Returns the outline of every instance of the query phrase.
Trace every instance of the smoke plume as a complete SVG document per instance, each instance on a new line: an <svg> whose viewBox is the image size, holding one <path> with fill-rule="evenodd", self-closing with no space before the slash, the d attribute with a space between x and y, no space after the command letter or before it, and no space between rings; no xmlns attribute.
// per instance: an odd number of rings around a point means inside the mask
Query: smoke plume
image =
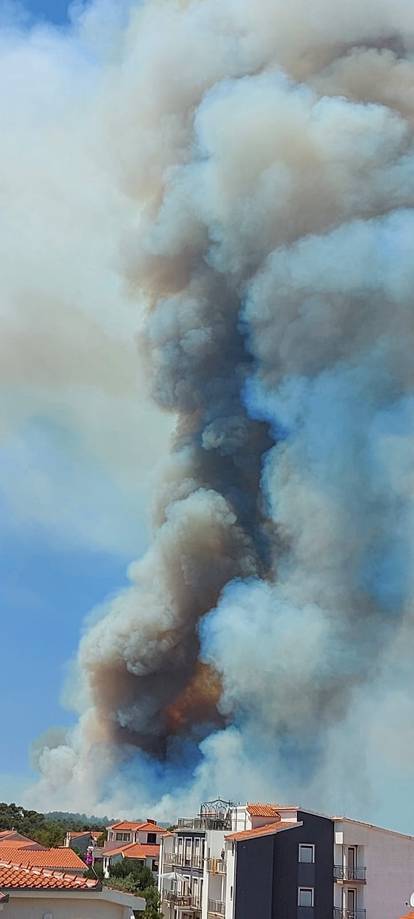
<svg viewBox="0 0 414 919"><path fill-rule="evenodd" d="M414 509L414 7L406 0L314 0L181 0L149 0L131 6L111 41L107 32L92 90L100 157L125 205L120 260L131 300L137 306L138 360L145 369L154 402L175 419L175 431L154 502L154 532L149 550L130 568L130 587L108 603L82 636L72 689L80 720L63 744L45 744L36 757L42 775L30 800L120 814L152 807L160 817L193 807L203 796L298 798L305 804L386 818L385 783L409 784L412 758ZM111 5L100 3L77 15L66 41L98 31Z"/></svg>

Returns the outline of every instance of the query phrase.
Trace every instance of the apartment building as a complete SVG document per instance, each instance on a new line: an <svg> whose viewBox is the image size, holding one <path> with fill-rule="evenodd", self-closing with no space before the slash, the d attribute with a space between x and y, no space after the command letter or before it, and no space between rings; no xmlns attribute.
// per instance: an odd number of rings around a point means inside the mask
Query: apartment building
<svg viewBox="0 0 414 919"><path fill-rule="evenodd" d="M162 837L160 851L159 887L162 899L161 909L166 919L188 919L196 917L224 917L225 883L225 836L231 829L231 819L232 803L218 800L202 804L198 817L191 818L180 818L175 832Z"/></svg>
<svg viewBox="0 0 414 919"><path fill-rule="evenodd" d="M174 833L161 843L159 885L162 898L162 908L166 919L256 919L399 919L414 888L414 837L342 817L328 817L310 812L296 806L260 804L235 805L220 801L204 804L197 818L180 821Z"/></svg>

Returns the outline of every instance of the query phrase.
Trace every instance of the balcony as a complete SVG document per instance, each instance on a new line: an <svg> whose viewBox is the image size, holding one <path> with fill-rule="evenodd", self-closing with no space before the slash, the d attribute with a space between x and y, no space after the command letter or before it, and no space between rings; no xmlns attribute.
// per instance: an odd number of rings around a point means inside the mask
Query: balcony
<svg viewBox="0 0 414 919"><path fill-rule="evenodd" d="M208 916L215 916L224 917L225 913L225 905L223 901L208 899Z"/></svg>
<svg viewBox="0 0 414 919"><path fill-rule="evenodd" d="M216 858L209 858L207 861L208 872L214 875L226 875L226 864L224 859Z"/></svg>
<svg viewBox="0 0 414 919"><path fill-rule="evenodd" d="M180 909L193 910L201 910L201 897L197 895L179 893L172 891L167 891L162 894L163 899L167 900L167 903Z"/></svg>
<svg viewBox="0 0 414 919"><path fill-rule="evenodd" d="M180 853L171 853L164 860L165 865L169 864L172 866L178 866L188 868L194 868L202 870L203 866L203 859L200 855ZM167 859L171 860L168 863Z"/></svg>
<svg viewBox="0 0 414 919"><path fill-rule="evenodd" d="M366 909L357 909L353 910L345 908L340 907L338 908L334 908L333 919L366 919Z"/></svg>
<svg viewBox="0 0 414 919"><path fill-rule="evenodd" d="M230 830L231 828L231 820L230 815L223 816L210 814L206 814L195 817L184 818L178 818L177 828L180 830L184 829L201 830L211 829Z"/></svg>
<svg viewBox="0 0 414 919"><path fill-rule="evenodd" d="M334 866L334 879L340 882L353 882L366 883L366 868L357 866L343 866Z"/></svg>

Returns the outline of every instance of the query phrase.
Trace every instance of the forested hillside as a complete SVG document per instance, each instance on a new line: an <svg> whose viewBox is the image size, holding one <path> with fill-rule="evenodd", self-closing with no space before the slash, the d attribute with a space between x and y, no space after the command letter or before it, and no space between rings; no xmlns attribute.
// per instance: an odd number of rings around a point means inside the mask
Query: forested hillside
<svg viewBox="0 0 414 919"><path fill-rule="evenodd" d="M106 817L102 818L88 817L84 814L80 814L60 812L54 812L43 814L32 810L28 810L14 803L0 803L0 831L13 828L19 832L46 846L63 845L66 830L98 829L112 822Z"/></svg>

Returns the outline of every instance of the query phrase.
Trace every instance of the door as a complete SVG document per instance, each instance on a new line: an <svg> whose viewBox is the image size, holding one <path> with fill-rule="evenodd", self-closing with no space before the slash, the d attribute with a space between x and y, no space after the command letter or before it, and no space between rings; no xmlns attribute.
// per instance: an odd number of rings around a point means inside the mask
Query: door
<svg viewBox="0 0 414 919"><path fill-rule="evenodd" d="M192 838L190 837L191 838L186 837L185 840L185 848L184 863L186 867L187 867L191 866L191 862L192 842Z"/></svg>
<svg viewBox="0 0 414 919"><path fill-rule="evenodd" d="M355 879L356 861L356 847L348 847L347 856L347 862L348 872L347 876L349 880Z"/></svg>
<svg viewBox="0 0 414 919"><path fill-rule="evenodd" d="M347 903L347 919L357 919L356 913L357 903L357 893L355 889L349 888L346 893Z"/></svg>
<svg viewBox="0 0 414 919"><path fill-rule="evenodd" d="M193 863L194 867L199 868L201 868L200 847L200 841L201 841L199 837L195 837L194 842L194 852Z"/></svg>

